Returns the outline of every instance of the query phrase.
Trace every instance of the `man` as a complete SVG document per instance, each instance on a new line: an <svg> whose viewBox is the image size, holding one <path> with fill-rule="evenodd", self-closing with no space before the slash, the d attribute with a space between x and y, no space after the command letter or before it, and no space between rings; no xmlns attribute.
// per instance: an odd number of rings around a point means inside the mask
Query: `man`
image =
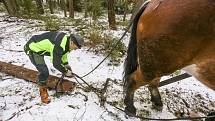
<svg viewBox="0 0 215 121"><path fill-rule="evenodd" d="M80 48L84 45L84 41L80 36L72 34L70 35L65 34L67 33L59 32L47 32L42 34L32 36L28 42L26 44L24 48L25 52L29 57L34 66L36 67L39 72L38 79L39 90L42 102L48 104L50 101L47 91L46 84L47 79L49 75L49 72L44 60L44 56L50 56L54 67L68 77L72 77L72 70L68 63L67 55L71 50Z"/></svg>

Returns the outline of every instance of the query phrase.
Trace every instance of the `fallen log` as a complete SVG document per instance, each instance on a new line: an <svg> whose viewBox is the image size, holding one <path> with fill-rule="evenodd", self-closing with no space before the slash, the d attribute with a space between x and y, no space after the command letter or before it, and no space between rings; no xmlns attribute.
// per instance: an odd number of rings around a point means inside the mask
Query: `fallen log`
<svg viewBox="0 0 215 121"><path fill-rule="evenodd" d="M34 83L38 82L37 81L37 78L38 72L30 69L25 68L21 66L19 66L4 62L0 61L0 72L5 73L9 75L11 75L17 78L27 80L25 81L30 81ZM62 85L57 86L58 93L59 92L66 92L73 91L76 85L76 83L66 79L64 79L61 84ZM51 89L55 89L55 87L57 83L60 78L56 76L50 75L49 75L46 86Z"/></svg>

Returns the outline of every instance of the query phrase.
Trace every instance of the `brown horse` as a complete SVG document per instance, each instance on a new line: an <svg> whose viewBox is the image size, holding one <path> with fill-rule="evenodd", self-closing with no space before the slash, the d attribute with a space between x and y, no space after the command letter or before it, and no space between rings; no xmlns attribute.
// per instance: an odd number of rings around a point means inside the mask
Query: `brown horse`
<svg viewBox="0 0 215 121"><path fill-rule="evenodd" d="M179 69L181 69L190 65L193 65L190 73L200 81L211 89L215 90L215 0L152 0L148 5L143 6L143 10L137 13L133 21L132 31L127 53L127 57L125 61L124 74L124 91L126 94L124 101L125 105L125 112L136 114L136 108L134 107L133 100L135 90L142 86L147 85L151 95L151 100L155 107L160 107L157 109L162 109L163 104L162 103L158 88L160 78L165 75L168 75Z"/></svg>

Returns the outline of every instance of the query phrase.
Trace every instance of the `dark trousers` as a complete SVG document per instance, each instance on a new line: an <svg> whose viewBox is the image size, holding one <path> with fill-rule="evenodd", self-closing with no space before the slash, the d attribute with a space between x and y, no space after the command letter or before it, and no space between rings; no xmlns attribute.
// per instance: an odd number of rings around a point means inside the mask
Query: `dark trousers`
<svg viewBox="0 0 215 121"><path fill-rule="evenodd" d="M32 63L37 69L39 72L38 78L38 82L37 83L42 86L45 86L46 84L47 78L48 80L49 72L47 66L45 63L44 58L44 56L38 54L30 51L26 52L26 53L29 57Z"/></svg>

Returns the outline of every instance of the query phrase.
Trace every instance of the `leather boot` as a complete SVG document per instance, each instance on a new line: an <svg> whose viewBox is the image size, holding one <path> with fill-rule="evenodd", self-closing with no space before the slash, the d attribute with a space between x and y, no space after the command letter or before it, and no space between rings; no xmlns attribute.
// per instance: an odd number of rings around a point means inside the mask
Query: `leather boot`
<svg viewBox="0 0 215 121"><path fill-rule="evenodd" d="M39 90L41 98L41 100L42 102L47 104L50 103L49 94L48 96L47 88L44 86L39 86Z"/></svg>

